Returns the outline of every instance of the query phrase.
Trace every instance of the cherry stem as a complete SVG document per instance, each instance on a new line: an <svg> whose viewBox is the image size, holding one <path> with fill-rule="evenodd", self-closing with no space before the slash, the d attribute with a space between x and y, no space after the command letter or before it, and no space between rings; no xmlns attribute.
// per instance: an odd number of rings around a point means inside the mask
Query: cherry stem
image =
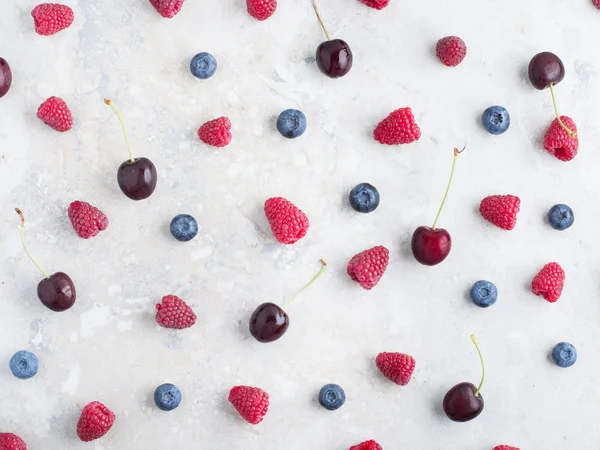
<svg viewBox="0 0 600 450"><path fill-rule="evenodd" d="M559 123L562 127L568 133L570 137L575 138L577 137L577 133L574 132L569 129L563 122L558 112L553 86L553 82L549 86L549 87L551 94L554 110L556 117L557 118Z"/></svg>
<svg viewBox="0 0 600 450"><path fill-rule="evenodd" d="M313 0L313 7L321 26L326 36L327 40L331 40L323 21L319 12L316 4L316 0Z"/></svg>
<svg viewBox="0 0 600 450"><path fill-rule="evenodd" d="M104 103L112 108L114 112L115 112L120 122L126 141L130 157L131 163L135 162L127 133L124 123L121 116L119 112L112 102L112 101L108 99L104 99Z"/></svg>
<svg viewBox="0 0 600 450"><path fill-rule="evenodd" d="M436 225L438 221L447 198L453 178L454 173L457 159L458 155L464 151L466 147L466 144L460 152L457 148L454 148L454 155L452 167L450 176L447 187L442 202L440 206L433 224L432 229L434 230L436 229Z"/></svg>
<svg viewBox="0 0 600 450"><path fill-rule="evenodd" d="M288 301L282 309L286 309L290 304L317 280L322 274L325 270L327 266L326 260L322 259L321 260L322 266L320 270L307 285L306 285L296 294Z"/></svg>
<svg viewBox="0 0 600 450"><path fill-rule="evenodd" d="M476 341L475 335L471 335L470 337L477 350L481 362L482 370L482 375L480 383L476 390L475 394L476 398L479 394L483 385L485 377L485 367L483 357L480 349Z"/></svg>
<svg viewBox="0 0 600 450"><path fill-rule="evenodd" d="M30 259L39 270L43 273L46 278L46 279L50 279L49 275L47 274L33 258L28 249L25 242L24 231L24 227L25 221L24 216L22 212L19 208L15 208L15 211L19 214L21 221L21 229L20 231L21 235L21 239L23 247L26 253Z"/></svg>

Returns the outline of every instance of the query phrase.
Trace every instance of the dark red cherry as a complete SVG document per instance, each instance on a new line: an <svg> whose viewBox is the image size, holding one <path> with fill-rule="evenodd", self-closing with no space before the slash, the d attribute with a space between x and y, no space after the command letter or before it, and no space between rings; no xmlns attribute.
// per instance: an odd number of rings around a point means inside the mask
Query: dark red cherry
<svg viewBox="0 0 600 450"><path fill-rule="evenodd" d="M256 308L249 321L249 328L250 332L254 338L263 343L272 342L282 337L287 330L289 325L289 318L286 312L281 308L275 304L271 303L264 303Z"/></svg>
<svg viewBox="0 0 600 450"><path fill-rule="evenodd" d="M551 85L555 85L562 81L565 75L565 71L563 63L558 56L550 52L543 52L534 56L530 62L528 70L529 78L534 87L540 90L547 88Z"/></svg>
<svg viewBox="0 0 600 450"><path fill-rule="evenodd" d="M443 409L450 420L457 422L466 422L475 418L480 415L484 407L484 401L481 393L476 394L477 388L471 383L467 382L463 382L451 388L447 393L443 401Z"/></svg>
<svg viewBox="0 0 600 450"><path fill-rule="evenodd" d="M451 235L444 229L440 228L434 229L424 226L419 226L412 235L411 248L415 259L422 264L430 266L436 265L442 262L448 255L451 249Z"/></svg>
<svg viewBox="0 0 600 450"><path fill-rule="evenodd" d="M12 73L9 65L5 59L0 58L0 98L2 98L9 90L11 86L12 80Z"/></svg>
<svg viewBox="0 0 600 450"><path fill-rule="evenodd" d="M322 73L332 78L338 78L347 74L352 67L353 61L353 56L349 46L346 42L340 39L334 39L323 42L319 45L316 52L316 61L318 66Z"/></svg>
<svg viewBox="0 0 600 450"><path fill-rule="evenodd" d="M148 198L155 190L157 182L157 173L156 168L152 161L144 157L141 157L134 160L135 161L128 160L122 163L118 170L117 177L118 183L123 193L132 200L142 200Z"/></svg>
<svg viewBox="0 0 600 450"><path fill-rule="evenodd" d="M37 292L38 297L43 304L52 311L61 312L67 310L72 307L76 299L76 291L72 280L67 274L60 272L52 274L49 278L45 278L38 283Z"/></svg>

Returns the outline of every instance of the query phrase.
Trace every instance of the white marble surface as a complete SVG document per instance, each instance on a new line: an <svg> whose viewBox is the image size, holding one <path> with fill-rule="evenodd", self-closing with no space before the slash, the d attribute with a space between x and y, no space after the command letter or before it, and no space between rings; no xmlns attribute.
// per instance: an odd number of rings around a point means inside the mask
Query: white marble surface
<svg viewBox="0 0 600 450"><path fill-rule="evenodd" d="M501 442L526 449L598 449L599 356L599 179L600 13L586 0L480 0L408 2L395 0L381 13L352 0L321 0L321 11L332 35L349 41L356 60L348 77L333 81L321 75L311 59L323 36L308 0L282 0L273 18L261 24L247 15L243 0L188 1L174 20L162 19L145 0L67 1L77 16L71 28L50 38L35 35L29 14L33 0L4 0L0 17L0 52L13 68L13 88L0 102L0 333L0 430L20 434L32 450L95 449L343 450L367 438L377 439L386 450L489 450ZM567 75L557 89L560 111L575 118L581 136L580 154L570 163L561 163L542 150L541 139L553 116L549 94L532 89L524 72L531 56L546 49L563 57ZM449 259L431 269L415 263L407 246L414 227L431 224L446 184L453 148L467 140L469 147L459 160L455 182L440 224L451 232L455 244ZM161 177L155 194L145 202L132 202L120 193L114 173L128 155L117 120L101 100L109 96L123 113L136 154L153 159ZM286 337L271 345L258 344L246 331L251 310L264 301L283 302L314 275L323 256L330 269L289 311L292 323ZM47 271L67 271L79 291L76 307L60 315L44 309L34 293L40 276L21 250L16 205L26 213L29 247ZM487 363L484 413L470 424L453 424L443 414L440 403L447 389L460 381L478 381L480 368L468 334L476 333ZM307 213L312 225L306 238L289 248L275 244L261 209L265 198L285 195ZM381 146L372 139L371 130L391 109L411 105L424 134L418 143L396 148ZM379 243L391 249L391 262L380 284L370 292L361 289L344 274L350 256ZM515 231L503 232L482 221L477 212L479 199L498 192L520 195L523 207ZM259 385L271 395L271 408L262 424L252 427L241 420L226 400L234 384ZM81 407L91 400L101 400L118 415L109 435L91 444L80 443L74 430ZM195 328L171 333L153 323L153 305L170 292L185 298L199 314ZM75 198L91 202L109 214L110 228L90 241L78 239L67 220L66 207ZM372 360L379 351L410 352L418 361L413 381L403 389L380 377ZM528 284L544 263L557 260L568 275L562 299L554 306L531 294ZM49 95L62 96L70 106L75 120L73 131L59 135L35 118L36 107ZM232 119L233 142L223 150L208 149L195 136L200 123L224 114ZM358 216L344 204L348 189L362 180L378 186L383 199L377 212ZM434 42L447 34L460 34L469 46L467 59L455 69L444 68L434 57ZM286 142L274 128L275 115L291 106L305 111L310 127L301 139ZM506 105L513 118L508 134L494 138L479 127L478 116L490 104ZM20 348L34 351L40 357L40 372L28 382L15 379L7 368L11 355ZM472 283L481 278L493 280L501 291L498 303L487 311L474 307L465 296ZM179 385L185 398L178 410L165 414L152 405L152 389L165 381ZM177 212L195 215L201 230L196 240L182 245L169 236L168 223ZM564 233L555 232L543 221L547 208L561 201L575 209L576 224ZM202 82L189 75L188 60L200 50L214 53L220 66L214 78ZM317 389L330 381L344 386L349 400L334 414L316 404ZM555 367L547 357L554 344L565 339L578 347L580 361L567 371Z"/></svg>

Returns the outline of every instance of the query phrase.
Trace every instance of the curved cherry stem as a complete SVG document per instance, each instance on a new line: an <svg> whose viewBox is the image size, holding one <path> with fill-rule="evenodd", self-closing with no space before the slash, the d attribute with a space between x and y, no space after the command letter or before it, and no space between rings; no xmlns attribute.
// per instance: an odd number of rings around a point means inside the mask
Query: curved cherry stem
<svg viewBox="0 0 600 450"><path fill-rule="evenodd" d="M459 151L457 148L454 148L454 155L452 167L450 176L446 190L441 204L439 208L435 219L432 228L434 230L436 229L436 225L438 221L447 198L453 178L454 173L457 159L458 155L464 151L466 147L466 143L462 150Z"/></svg>
<svg viewBox="0 0 600 450"><path fill-rule="evenodd" d="M322 266L320 270L307 285L306 285L296 294L288 301L282 309L286 309L290 304L316 281L322 274L325 270L327 266L326 260L322 259L321 260Z"/></svg>
<svg viewBox="0 0 600 450"><path fill-rule="evenodd" d="M331 40L323 21L320 14L316 4L316 0L313 0L312 2L314 10L316 14L322 28L326 36L327 40Z"/></svg>
<svg viewBox="0 0 600 450"><path fill-rule="evenodd" d="M26 253L30 259L39 270L43 273L46 278L46 279L50 279L49 275L44 271L38 263L34 260L27 247L25 242L24 231L24 227L25 221L24 216L22 212L19 208L15 208L15 211L19 214L21 221L21 229L20 231L22 244L24 249Z"/></svg>
<svg viewBox="0 0 600 450"><path fill-rule="evenodd" d="M485 367L483 357L474 335L471 335L470 337L477 350L480 359L482 370L482 375L481 380L478 386L474 395L477 397L479 394L483 385L485 377Z"/></svg>
<svg viewBox="0 0 600 450"><path fill-rule="evenodd" d="M549 86L549 87L551 94L554 110L556 117L557 118L559 123L562 127L568 133L570 137L575 138L577 137L577 133L574 132L567 127L563 122L558 112L553 86L552 82Z"/></svg>
<svg viewBox="0 0 600 450"><path fill-rule="evenodd" d="M119 112L112 102L112 101L108 99L104 99L104 103L112 108L114 112L115 112L120 122L126 141L130 157L131 162L134 163L135 161L130 144L125 126L121 116Z"/></svg>

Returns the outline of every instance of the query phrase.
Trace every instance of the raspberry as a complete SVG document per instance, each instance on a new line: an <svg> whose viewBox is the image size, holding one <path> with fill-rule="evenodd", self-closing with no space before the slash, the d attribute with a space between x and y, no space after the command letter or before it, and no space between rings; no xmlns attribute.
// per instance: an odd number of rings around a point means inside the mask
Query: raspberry
<svg viewBox="0 0 600 450"><path fill-rule="evenodd" d="M172 18L181 10L184 0L150 0L150 2L155 9L159 14L165 18Z"/></svg>
<svg viewBox="0 0 600 450"><path fill-rule="evenodd" d="M415 360L412 356L400 353L395 353L381 352L376 358L376 365L384 377L397 384L403 386L407 385L410 380L415 367Z"/></svg>
<svg viewBox="0 0 600 450"><path fill-rule="evenodd" d="M18 436L14 434L10 433L0 433L0 450L27 450L26 443Z"/></svg>
<svg viewBox="0 0 600 450"><path fill-rule="evenodd" d="M37 113L37 117L43 121L47 125L57 131L62 132L69 131L72 127L72 115L66 103L60 98L54 96L49 98L39 106Z"/></svg>
<svg viewBox="0 0 600 450"><path fill-rule="evenodd" d="M361 443L357 445L352 446L349 450L383 450L383 448L376 441L372 440L368 440Z"/></svg>
<svg viewBox="0 0 600 450"><path fill-rule="evenodd" d="M494 449L492 450L521 450L517 447L516 447L505 445L501 445L494 447ZM600 3L600 0L598 0L599 1Z"/></svg>
<svg viewBox="0 0 600 450"><path fill-rule="evenodd" d="M556 302L560 297L563 289L565 278L565 272L557 262L552 262L545 265L539 273L535 277L532 282L532 292L536 295L543 295L544 299L551 303Z"/></svg>
<svg viewBox="0 0 600 450"><path fill-rule="evenodd" d="M174 295L168 295L163 297L161 303L156 305L157 312L155 317L156 321L161 327L175 329L184 329L193 326L196 322L197 317L189 305L188 305L181 299Z"/></svg>
<svg viewBox="0 0 600 450"><path fill-rule="evenodd" d="M382 144L390 145L407 144L416 141L421 137L421 131L414 118L411 108L408 107L395 110L378 124L374 131L374 139Z"/></svg>
<svg viewBox="0 0 600 450"><path fill-rule="evenodd" d="M260 21L264 21L273 15L276 9L277 5L277 0L247 0L247 9L249 14L253 17Z"/></svg>
<svg viewBox="0 0 600 450"><path fill-rule="evenodd" d="M279 197L274 197L265 201L264 210L274 236L279 243L284 244L293 244L305 236L310 225L308 218L303 211L302 211L286 199Z"/></svg>
<svg viewBox="0 0 600 450"><path fill-rule="evenodd" d="M230 130L231 128L231 123L229 119L225 117L222 117L205 123L198 129L198 136L206 144L217 147L225 147L230 143L232 138Z"/></svg>
<svg viewBox="0 0 600 450"><path fill-rule="evenodd" d="M389 253L388 249L382 246L377 246L357 254L349 261L347 268L347 272L351 279L358 282L363 289L370 290L378 283L385 272L389 261Z"/></svg>
<svg viewBox="0 0 600 450"><path fill-rule="evenodd" d="M600 0L592 0L593 3L596 8L600 9Z"/></svg>
<svg viewBox="0 0 600 450"><path fill-rule="evenodd" d="M103 212L86 202L78 201L78 200L71 203L68 209L68 216L74 229L79 237L86 239L96 236L99 232L107 229L109 223L107 217Z"/></svg>
<svg viewBox="0 0 600 450"><path fill-rule="evenodd" d="M83 409L77 425L77 434L82 441L87 442L97 439L105 435L111 428L115 420L115 414L104 405L96 400L86 405Z"/></svg>
<svg viewBox="0 0 600 450"><path fill-rule="evenodd" d="M73 10L68 6L59 4L45 3L37 6L32 10L31 14L34 20L35 29L38 34L46 36L54 34L67 28L73 23L74 17Z"/></svg>
<svg viewBox="0 0 600 450"><path fill-rule="evenodd" d="M571 137L567 131L563 128L557 119L554 119L544 137L544 148L551 154L561 161L570 161L577 155L579 142L577 137ZM567 116L562 116L560 117L563 122L573 133L577 133L577 127L573 120Z"/></svg>
<svg viewBox="0 0 600 450"><path fill-rule="evenodd" d="M460 37L454 36L448 36L439 40L436 46L436 54L439 60L446 66L453 67L461 63L465 57L467 52L466 44Z"/></svg>
<svg viewBox="0 0 600 450"><path fill-rule="evenodd" d="M362 3L370 7L375 9L380 10L384 8L388 5L390 0L358 0Z"/></svg>
<svg viewBox="0 0 600 450"><path fill-rule="evenodd" d="M511 230L515 228L517 220L517 214L520 209L520 198L512 195L493 195L485 198L481 201L479 210L484 219L505 230Z"/></svg>
<svg viewBox="0 0 600 450"><path fill-rule="evenodd" d="M259 423L262 421L268 410L269 404L269 395L261 389L259 388L247 386L235 386L230 391L228 398L229 401L242 417L249 423L254 425Z"/></svg>

